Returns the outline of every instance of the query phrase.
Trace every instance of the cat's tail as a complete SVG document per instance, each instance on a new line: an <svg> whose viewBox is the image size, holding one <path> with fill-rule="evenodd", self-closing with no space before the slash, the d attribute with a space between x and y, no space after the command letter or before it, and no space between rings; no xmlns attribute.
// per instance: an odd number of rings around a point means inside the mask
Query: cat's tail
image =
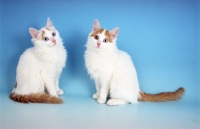
<svg viewBox="0 0 200 129"><path fill-rule="evenodd" d="M45 103L54 104L58 104L63 103L63 100L59 98L49 95L45 93L39 93L27 95L20 95L15 93L11 93L9 97L11 97L9 98L17 102L24 103Z"/></svg>
<svg viewBox="0 0 200 129"><path fill-rule="evenodd" d="M159 102L170 101L177 100L181 98L185 90L183 89L185 88L180 87L180 88L173 92L164 92L156 94L149 94L142 92L140 92L140 98L137 100L142 101L155 102Z"/></svg>

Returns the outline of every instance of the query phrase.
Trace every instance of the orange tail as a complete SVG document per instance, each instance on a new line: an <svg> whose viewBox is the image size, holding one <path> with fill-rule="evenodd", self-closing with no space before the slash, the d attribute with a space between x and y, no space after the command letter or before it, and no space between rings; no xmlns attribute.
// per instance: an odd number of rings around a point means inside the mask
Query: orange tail
<svg viewBox="0 0 200 129"><path fill-rule="evenodd" d="M142 92L140 92L141 98L140 96L139 101L143 101L154 102L159 102L168 101L177 100L181 98L184 92L184 88L180 87L179 89L173 92L164 92L157 94L149 94Z"/></svg>
<svg viewBox="0 0 200 129"><path fill-rule="evenodd" d="M9 97L10 97L10 99L14 100L14 101L22 103L43 103L58 104L63 103L63 100L59 98L52 96L49 95L44 93L40 93L27 95L20 95L15 93L11 93Z"/></svg>

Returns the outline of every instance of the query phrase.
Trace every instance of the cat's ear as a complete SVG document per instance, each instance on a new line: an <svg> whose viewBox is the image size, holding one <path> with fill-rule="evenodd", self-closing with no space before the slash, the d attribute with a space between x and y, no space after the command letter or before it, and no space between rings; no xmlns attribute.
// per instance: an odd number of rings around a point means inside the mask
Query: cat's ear
<svg viewBox="0 0 200 129"><path fill-rule="evenodd" d="M117 27L109 31L109 32L111 35L114 40L118 35L119 31L119 28Z"/></svg>
<svg viewBox="0 0 200 129"><path fill-rule="evenodd" d="M47 19L46 28L51 30L55 28L54 27L49 17Z"/></svg>
<svg viewBox="0 0 200 129"><path fill-rule="evenodd" d="M92 32L95 32L101 28L100 25L99 21L96 19L95 20L93 26Z"/></svg>
<svg viewBox="0 0 200 129"><path fill-rule="evenodd" d="M33 28L29 28L29 31L31 35L33 38L37 38L37 36L39 32L39 31Z"/></svg>

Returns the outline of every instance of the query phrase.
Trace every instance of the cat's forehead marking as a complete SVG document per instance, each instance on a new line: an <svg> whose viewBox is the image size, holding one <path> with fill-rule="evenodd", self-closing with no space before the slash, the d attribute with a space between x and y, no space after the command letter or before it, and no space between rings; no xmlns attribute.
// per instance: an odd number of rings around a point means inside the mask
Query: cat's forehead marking
<svg viewBox="0 0 200 129"><path fill-rule="evenodd" d="M91 34L91 38L92 37L98 34L101 34L104 30L105 29L101 28Z"/></svg>
<svg viewBox="0 0 200 129"><path fill-rule="evenodd" d="M51 29L46 27L43 29L46 31L55 31L55 29Z"/></svg>
<svg viewBox="0 0 200 129"><path fill-rule="evenodd" d="M109 42L112 43L112 39L113 40L109 31L101 28L102 29L99 29L91 34L91 37L94 37L95 35L104 33Z"/></svg>
<svg viewBox="0 0 200 129"><path fill-rule="evenodd" d="M41 39L44 40L45 31L43 30L42 29Z"/></svg>

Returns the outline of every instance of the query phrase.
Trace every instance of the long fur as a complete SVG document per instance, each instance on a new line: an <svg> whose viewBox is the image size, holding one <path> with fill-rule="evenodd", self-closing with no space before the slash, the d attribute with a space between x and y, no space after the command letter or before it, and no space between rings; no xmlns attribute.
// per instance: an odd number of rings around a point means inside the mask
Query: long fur
<svg viewBox="0 0 200 129"><path fill-rule="evenodd" d="M11 99L18 102L22 102L29 103L27 102L42 103L62 103L61 99L57 98L59 94L60 95L64 93L59 87L59 77L65 65L66 60L67 56L67 53L63 45L62 39L60 38L59 33L54 27L49 18L48 18L46 27L41 28L43 29L37 30L31 27L29 30L32 37L32 41L35 47L28 48L21 56L18 63L17 69L16 84L10 96ZM48 95L43 92L47 91ZM46 41L44 40L49 39Z"/></svg>
<svg viewBox="0 0 200 129"><path fill-rule="evenodd" d="M180 99L185 90L182 88L174 92L166 92L158 94L152 95L154 94L147 94L140 91L139 86L137 75L133 62L130 56L126 52L122 51L117 48L116 41L119 29L120 28L115 28L109 31L101 28L99 22L95 20L92 31L88 36L88 39L86 45L86 49L84 57L85 59L85 65L87 70L91 77L95 82L97 92L92 97L97 100L98 103L105 103L107 101L108 105L116 105L128 103L136 103L139 101L150 101L154 102L165 101L175 100ZM105 42L106 39L109 42ZM108 101L107 98L111 98Z"/></svg>
<svg viewBox="0 0 200 129"><path fill-rule="evenodd" d="M184 88L180 87L180 88L173 92L164 92L156 94L149 94L142 92L140 92L140 96L142 96L137 100L142 101L155 102L159 102L170 101L177 100L181 98L184 92Z"/></svg>
<svg viewBox="0 0 200 129"><path fill-rule="evenodd" d="M27 103L45 103L54 104L58 104L63 103L63 100L59 98L52 96L49 95L45 93L40 93L25 95L20 95L15 93L11 93L9 97L11 97L9 98L17 102L29 104Z"/></svg>

